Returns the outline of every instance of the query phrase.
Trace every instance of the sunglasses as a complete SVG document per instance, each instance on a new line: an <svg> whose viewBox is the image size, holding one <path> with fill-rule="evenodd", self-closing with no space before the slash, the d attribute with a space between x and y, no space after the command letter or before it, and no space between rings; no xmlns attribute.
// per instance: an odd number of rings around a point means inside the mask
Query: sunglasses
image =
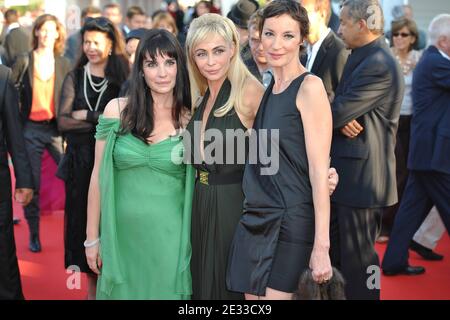
<svg viewBox="0 0 450 320"><path fill-rule="evenodd" d="M393 33L393 37L395 37L402 36L400 37L405 38L411 36L411 34L409 33Z"/></svg>
<svg viewBox="0 0 450 320"><path fill-rule="evenodd" d="M107 28L112 25L112 22L108 19L104 17L96 17L98 18L87 17L85 20L85 24L94 24L102 28Z"/></svg>

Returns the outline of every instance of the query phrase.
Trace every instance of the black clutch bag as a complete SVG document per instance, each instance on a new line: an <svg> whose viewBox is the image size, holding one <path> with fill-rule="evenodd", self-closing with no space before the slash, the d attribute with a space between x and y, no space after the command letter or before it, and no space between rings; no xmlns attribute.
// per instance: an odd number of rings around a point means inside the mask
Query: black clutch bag
<svg viewBox="0 0 450 320"><path fill-rule="evenodd" d="M345 284L344 279L342 275L337 269L333 267L333 276L327 283L319 284L315 282L312 276L312 272L309 268L302 274L299 281L298 288L293 297L294 300L346 300L344 288Z"/></svg>

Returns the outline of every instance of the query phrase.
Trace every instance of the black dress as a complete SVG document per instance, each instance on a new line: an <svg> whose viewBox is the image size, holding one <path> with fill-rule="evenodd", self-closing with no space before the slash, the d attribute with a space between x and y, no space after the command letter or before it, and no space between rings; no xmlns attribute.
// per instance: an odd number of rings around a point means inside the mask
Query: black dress
<svg viewBox="0 0 450 320"><path fill-rule="evenodd" d="M227 163L214 162L209 164L201 163L194 164L198 177L195 184L192 213L191 230L192 255L191 262L192 284L192 299L211 300L235 300L244 298L242 294L226 290L226 268L229 249L235 229L242 214L243 203L242 180L245 163L245 157L240 162L237 155L247 155L247 140L245 140L245 150L238 154L237 149L237 139L230 138L226 133L227 130L238 130L247 131L234 109L222 117L215 117L213 113L227 102L230 94L231 84L226 79L221 88L207 120L206 130L214 129L221 133L223 140L215 151L214 156L221 150L223 154L223 159L227 159L227 151L233 150L234 160ZM200 127L209 93L209 89L187 127L191 137L191 144L192 156L199 151L200 139L199 132L195 130L195 123ZM208 174L208 182L200 180L200 172ZM205 152L212 143L205 138Z"/></svg>
<svg viewBox="0 0 450 320"><path fill-rule="evenodd" d="M95 157L95 131L99 116L109 101L118 96L121 86L111 82L102 96L97 111L90 111L84 96L84 69L80 68L68 73L63 85L58 120L58 125L66 140L67 146L64 157L60 164L57 175L65 181L66 196L64 233L65 237L65 267L76 266L83 272L92 273L86 261L85 250L83 243L86 238L87 208L87 201L89 185ZM99 93L95 92L88 83L87 88L87 95L91 106L95 107ZM88 110L87 121L74 120L71 116L71 112L77 110ZM99 83L104 79L92 76L93 83Z"/></svg>
<svg viewBox="0 0 450 320"><path fill-rule="evenodd" d="M312 199L312 191L309 179L307 158L304 133L301 116L296 106L296 97L301 84L307 72L292 81L282 93L276 94L272 93L273 81L264 95L254 123L254 133L258 138L258 148L268 155L278 155L279 169L267 175L260 174L270 167L276 168L275 161L269 164L261 159L259 151L256 164L246 163L243 181L243 191L245 195L244 212L239 223L231 246L227 276L227 285L230 290L264 296L267 287L285 292L295 291L301 273L308 267L314 240L314 211ZM268 129L267 139L260 133ZM279 144L275 133L279 132Z"/></svg>

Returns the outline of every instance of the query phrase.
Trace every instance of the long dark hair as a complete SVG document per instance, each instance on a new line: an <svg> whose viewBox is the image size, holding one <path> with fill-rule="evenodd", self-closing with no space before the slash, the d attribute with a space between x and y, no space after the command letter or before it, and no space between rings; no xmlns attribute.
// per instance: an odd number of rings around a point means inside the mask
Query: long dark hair
<svg viewBox="0 0 450 320"><path fill-rule="evenodd" d="M112 42L112 51L105 68L105 78L112 83L114 83L120 87L124 81L128 78L129 72L129 65L126 54L125 49L123 36L110 20L104 17L99 17L97 18L88 18L85 24L81 30L82 41L84 41L84 34L89 31L96 31L104 33ZM76 65L76 69L82 69L88 62L88 58L81 47L81 55Z"/></svg>
<svg viewBox="0 0 450 320"><path fill-rule="evenodd" d="M147 54L152 60L161 54L176 60L177 68L176 82L173 90L174 104L172 110L172 117L175 128L180 128L180 122L183 111L188 111L191 107L190 89L188 76L186 66L186 60L182 49L175 36L166 30L158 29L153 29L148 31L139 44L136 53L136 58L132 68L130 80L130 87L128 95L128 102L121 115L122 121L122 128L120 133L123 134L130 132L135 136L146 143L153 132L154 126L154 104L151 92L143 76L143 65Z"/></svg>

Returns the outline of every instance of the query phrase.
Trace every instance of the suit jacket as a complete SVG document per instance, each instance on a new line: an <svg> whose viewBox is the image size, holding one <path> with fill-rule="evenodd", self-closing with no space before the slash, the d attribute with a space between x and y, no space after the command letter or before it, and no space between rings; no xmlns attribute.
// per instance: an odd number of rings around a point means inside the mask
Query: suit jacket
<svg viewBox="0 0 450 320"><path fill-rule="evenodd" d="M4 46L0 44L0 56L1 62L0 64L6 65L5 64L7 61L6 52Z"/></svg>
<svg viewBox="0 0 450 320"><path fill-rule="evenodd" d="M247 68L254 77L261 83L263 83L263 81L261 73L260 73L257 65L252 56L250 55L243 61Z"/></svg>
<svg viewBox="0 0 450 320"><path fill-rule="evenodd" d="M11 73L10 69L0 64L0 183L0 201L11 200L11 180L7 155L7 151L11 155L14 166L16 181L16 188L33 188L33 183L31 169L26 151L19 114L18 105L18 97L11 78Z"/></svg>
<svg viewBox="0 0 450 320"><path fill-rule="evenodd" d="M328 27L332 29L335 33L337 33L340 25L340 20L338 15L332 10L330 18L328 25Z"/></svg>
<svg viewBox="0 0 450 320"><path fill-rule="evenodd" d="M411 128L410 145L408 163L408 168L414 170L433 170L445 173L450 174L450 61L443 57L435 46L430 46L425 50L421 59L417 65L413 74L412 92L413 106L413 116L411 122Z"/></svg>
<svg viewBox="0 0 450 320"><path fill-rule="evenodd" d="M82 40L80 31L77 31L69 37L66 41L64 57L65 57L71 61L73 67L74 66L75 66L78 59L80 55L82 48Z"/></svg>
<svg viewBox="0 0 450 320"><path fill-rule="evenodd" d="M6 53L7 60L5 64L10 67L15 63L16 59L19 55L30 51L31 49L30 39L30 35L27 29L23 27L19 27L10 31L6 37L4 45Z"/></svg>
<svg viewBox="0 0 450 320"><path fill-rule="evenodd" d="M31 111L32 101L32 89L33 79L34 61L32 52L17 56L17 60L12 69L12 75L14 83L18 83L22 72L26 67L26 71L22 80L23 82L23 88L20 93L20 96L22 108L21 112L22 120L26 121L29 117ZM55 112L56 116L59 114L58 108L63 82L66 76L71 69L70 61L66 58L62 56L55 56L55 72L54 97ZM25 65L28 59L28 67Z"/></svg>
<svg viewBox="0 0 450 320"><path fill-rule="evenodd" d="M353 50L346 63L341 81L336 91L336 96L332 104L333 126L334 127L331 165L336 168L340 176L340 182L332 197L332 201L345 206L364 208L373 208L390 206L397 202L397 196L394 149L400 110L404 89L404 78L399 66L385 42L383 36L364 46ZM340 129L355 118L365 129L355 138L348 138L341 133Z"/></svg>
<svg viewBox="0 0 450 320"><path fill-rule="evenodd" d="M349 54L349 51L345 49L344 43L336 35L332 30L324 40L321 45L311 68L311 72L321 78L327 93L330 103L334 100L336 89L340 81L343 71L346 62Z"/></svg>

